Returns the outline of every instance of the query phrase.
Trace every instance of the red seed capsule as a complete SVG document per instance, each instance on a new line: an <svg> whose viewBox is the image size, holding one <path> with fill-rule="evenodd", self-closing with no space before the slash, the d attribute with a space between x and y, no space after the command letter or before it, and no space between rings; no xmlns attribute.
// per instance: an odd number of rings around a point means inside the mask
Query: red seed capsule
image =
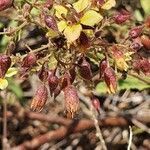
<svg viewBox="0 0 150 150"><path fill-rule="evenodd" d="M122 11L118 12L114 15L114 19L115 23L120 24L121 24L130 19L130 13L129 12L125 10L120 10Z"/></svg>
<svg viewBox="0 0 150 150"><path fill-rule="evenodd" d="M109 66L108 65L106 59L104 59L106 58L102 59L99 65L99 71L100 79L103 78L105 69Z"/></svg>
<svg viewBox="0 0 150 150"><path fill-rule="evenodd" d="M104 75L104 79L106 84L108 88L108 92L111 93L115 93L117 89L117 83L116 76L114 70L110 67L109 67L105 69Z"/></svg>
<svg viewBox="0 0 150 150"><path fill-rule="evenodd" d="M142 36L141 39L142 44L143 44L146 49L150 50L150 38L146 36Z"/></svg>
<svg viewBox="0 0 150 150"><path fill-rule="evenodd" d="M33 98L31 104L31 110L40 112L43 108L46 103L46 102L48 98L48 91L45 85L41 85L37 90L34 97Z"/></svg>
<svg viewBox="0 0 150 150"><path fill-rule="evenodd" d="M52 96L59 83L59 80L57 76L56 77L55 72L56 71L52 70L50 71L49 72L49 76L48 80L50 92L51 96Z"/></svg>
<svg viewBox="0 0 150 150"><path fill-rule="evenodd" d="M10 68L11 64L11 58L8 56L4 54L0 54L0 78L4 78L5 75L8 69Z"/></svg>
<svg viewBox="0 0 150 150"><path fill-rule="evenodd" d="M0 0L0 11L4 10L12 6L14 0Z"/></svg>
<svg viewBox="0 0 150 150"><path fill-rule="evenodd" d="M29 68L35 65L37 60L37 58L35 54L33 53L29 53L23 60L21 66L24 68Z"/></svg>
<svg viewBox="0 0 150 150"><path fill-rule="evenodd" d="M137 38L139 35L140 37L140 35L142 32L143 27L141 26L137 26L139 27L135 27L130 30L129 35L131 38Z"/></svg>
<svg viewBox="0 0 150 150"><path fill-rule="evenodd" d="M55 18L53 16L49 15L45 15L44 17L45 23L47 26L53 30L56 30L54 31L58 30L57 24Z"/></svg>
<svg viewBox="0 0 150 150"><path fill-rule="evenodd" d="M69 118L73 118L76 112L78 111L79 107L79 99L76 88L74 86L70 85L68 85L64 90L64 96L65 104L65 108L67 112L67 117Z"/></svg>
<svg viewBox="0 0 150 150"><path fill-rule="evenodd" d="M86 52L86 51L90 46L89 38L87 36L84 32L81 32L79 39L79 43L80 51L82 52Z"/></svg>
<svg viewBox="0 0 150 150"><path fill-rule="evenodd" d="M38 74L39 79L44 82L47 81L49 74L48 69L48 65L47 67L45 63L44 63L41 68Z"/></svg>
<svg viewBox="0 0 150 150"><path fill-rule="evenodd" d="M91 80L92 78L92 73L90 64L87 62L85 58L84 57L81 61L81 63L79 67L79 72L82 78L86 79L87 80Z"/></svg>
<svg viewBox="0 0 150 150"><path fill-rule="evenodd" d="M133 66L134 70L138 73L140 73L141 70L145 75L150 75L150 61L148 59L144 58L140 58L138 59L133 62Z"/></svg>

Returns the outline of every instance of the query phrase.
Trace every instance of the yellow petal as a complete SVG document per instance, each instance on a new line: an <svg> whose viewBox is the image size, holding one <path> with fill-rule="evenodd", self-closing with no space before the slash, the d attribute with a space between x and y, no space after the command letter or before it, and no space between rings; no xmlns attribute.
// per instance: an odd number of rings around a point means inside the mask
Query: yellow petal
<svg viewBox="0 0 150 150"><path fill-rule="evenodd" d="M73 8L79 13L89 6L91 4L91 0L79 0L73 4Z"/></svg>
<svg viewBox="0 0 150 150"><path fill-rule="evenodd" d="M104 4L101 8L107 10L108 10L115 6L116 5L116 1L114 0L109 0L105 3Z"/></svg>
<svg viewBox="0 0 150 150"><path fill-rule="evenodd" d="M118 58L120 59L116 59L115 61L117 68L123 71L123 70L126 71L127 71L129 67L124 58Z"/></svg>
<svg viewBox="0 0 150 150"><path fill-rule="evenodd" d="M59 35L58 32L51 29L49 29L46 35L47 37L54 38L58 36Z"/></svg>
<svg viewBox="0 0 150 150"><path fill-rule="evenodd" d="M58 29L61 33L67 26L67 22L62 20L63 21L58 22L57 27L58 25Z"/></svg>
<svg viewBox="0 0 150 150"><path fill-rule="evenodd" d="M0 89L2 90L6 89L6 88L8 85L8 81L5 79L0 78Z"/></svg>
<svg viewBox="0 0 150 150"><path fill-rule="evenodd" d="M67 26L65 30L64 29L64 34L66 38L68 43L71 43L78 39L82 30L82 26L80 24L76 24L78 25Z"/></svg>
<svg viewBox="0 0 150 150"><path fill-rule="evenodd" d="M62 18L62 15L66 16L68 12L68 10L64 7L61 5L55 5L54 8L56 11L55 13L56 17L61 18Z"/></svg>
<svg viewBox="0 0 150 150"><path fill-rule="evenodd" d="M10 67L12 68L9 68L5 76L6 77L11 77L17 74L18 70L18 69L14 67Z"/></svg>
<svg viewBox="0 0 150 150"><path fill-rule="evenodd" d="M104 17L100 15L102 14L95 12L97 11L91 10L90 10L86 12L81 19L82 20L80 20L83 25L92 26L90 27L94 26L94 25L99 23L103 18Z"/></svg>

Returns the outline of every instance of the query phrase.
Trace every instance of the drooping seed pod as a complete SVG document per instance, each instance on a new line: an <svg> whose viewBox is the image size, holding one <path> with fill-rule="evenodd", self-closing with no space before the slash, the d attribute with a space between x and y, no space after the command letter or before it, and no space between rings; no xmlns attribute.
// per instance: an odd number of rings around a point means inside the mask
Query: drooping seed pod
<svg viewBox="0 0 150 150"><path fill-rule="evenodd" d="M54 91L57 87L59 83L59 79L58 78L55 74L55 72L56 71L53 70L49 71L49 75L48 80L51 97L53 95Z"/></svg>
<svg viewBox="0 0 150 150"><path fill-rule="evenodd" d="M67 112L67 117L70 118L74 118L74 116L78 110L79 108L79 99L76 88L72 85L68 85L64 90L64 96L65 104L65 108Z"/></svg>
<svg viewBox="0 0 150 150"><path fill-rule="evenodd" d="M98 98L94 97L90 100L92 100L92 104L94 108L98 111L100 110L100 102Z"/></svg>
<svg viewBox="0 0 150 150"><path fill-rule="evenodd" d="M25 68L29 68L35 65L37 60L37 58L35 54L33 53L29 53L23 60L21 64L22 67Z"/></svg>
<svg viewBox="0 0 150 150"><path fill-rule="evenodd" d="M59 79L59 83L61 90L65 89L67 86L71 84L71 80L70 76L68 72L67 72Z"/></svg>
<svg viewBox="0 0 150 150"><path fill-rule="evenodd" d="M143 27L142 26L138 26L133 28L129 31L129 36L132 38L137 38L139 35L140 37L140 35L142 32Z"/></svg>
<svg viewBox="0 0 150 150"><path fill-rule="evenodd" d="M82 31L79 38L79 42L80 52L84 52L83 53L87 51L87 50L90 46L90 44L88 36L83 32Z"/></svg>
<svg viewBox="0 0 150 150"><path fill-rule="evenodd" d="M8 56L4 54L0 54L0 78L4 78L5 75L8 69L10 68L11 64L11 58Z"/></svg>
<svg viewBox="0 0 150 150"><path fill-rule="evenodd" d="M100 79L103 78L105 69L109 66L108 65L105 57L104 59L102 59L99 65L99 71Z"/></svg>
<svg viewBox="0 0 150 150"><path fill-rule="evenodd" d="M47 26L48 27L55 31L59 30L58 29L56 21L54 17L50 15L45 15L44 17L45 23Z"/></svg>
<svg viewBox="0 0 150 150"><path fill-rule="evenodd" d="M46 103L46 102L48 98L48 91L45 85L40 85L42 86L39 86L36 92L34 97L33 98L31 104L31 108L30 106L31 110L40 112L43 108Z"/></svg>
<svg viewBox="0 0 150 150"><path fill-rule="evenodd" d="M0 0L0 11L4 10L12 6L14 0Z"/></svg>
<svg viewBox="0 0 150 150"><path fill-rule="evenodd" d="M87 62L85 58L82 58L81 63L79 66L79 72L82 78L83 78L87 80L91 80L92 78L92 73L90 64Z"/></svg>
<svg viewBox="0 0 150 150"><path fill-rule="evenodd" d="M115 22L115 23L120 24L121 24L130 19L130 13L129 12L125 10L120 10L122 11L117 12L114 16L113 18Z"/></svg>
<svg viewBox="0 0 150 150"><path fill-rule="evenodd" d="M107 67L105 70L104 75L104 79L106 84L108 88L108 92L111 93L115 93L117 89L117 81L116 76L114 71L111 67Z"/></svg>
<svg viewBox="0 0 150 150"><path fill-rule="evenodd" d="M39 71L38 76L40 80L44 82L47 81L49 75L48 66L45 66L48 64L44 63Z"/></svg>
<svg viewBox="0 0 150 150"><path fill-rule="evenodd" d="M146 49L150 50L150 38L147 36L142 36L141 39L142 44L143 44Z"/></svg>

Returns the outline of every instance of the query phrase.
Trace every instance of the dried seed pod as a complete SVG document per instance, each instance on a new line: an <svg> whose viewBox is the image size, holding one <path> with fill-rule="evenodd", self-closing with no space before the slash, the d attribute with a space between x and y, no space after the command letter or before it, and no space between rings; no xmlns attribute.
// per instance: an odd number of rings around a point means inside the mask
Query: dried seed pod
<svg viewBox="0 0 150 150"><path fill-rule="evenodd" d="M140 50L143 46L142 42L141 44L141 39L142 38L138 37L134 39L133 38L133 42L130 47L136 52L136 51Z"/></svg>
<svg viewBox="0 0 150 150"><path fill-rule="evenodd" d="M81 53L82 52L86 52L87 48L91 47L90 46L89 38L87 36L84 32L81 32L79 39L79 44Z"/></svg>
<svg viewBox="0 0 150 150"><path fill-rule="evenodd" d="M94 97L92 99L92 104L94 108L98 111L100 110L100 102L98 98Z"/></svg>
<svg viewBox="0 0 150 150"><path fill-rule="evenodd" d="M45 23L47 26L53 30L57 31L58 29L56 21L54 17L50 15L45 15L44 17Z"/></svg>
<svg viewBox="0 0 150 150"><path fill-rule="evenodd" d="M55 72L56 71L52 70L50 71L49 72L49 76L48 80L50 92L51 96L53 96L51 95L55 92L54 91L57 87L59 83L59 79L58 78L55 74Z"/></svg>
<svg viewBox="0 0 150 150"><path fill-rule="evenodd" d="M85 58L82 58L81 63L79 66L79 72L82 78L83 78L87 80L91 80L92 78L92 73L90 64L87 62Z"/></svg>
<svg viewBox="0 0 150 150"><path fill-rule="evenodd" d="M133 66L134 70L138 73L140 73L141 70L145 75L150 75L150 61L147 59L142 57L142 58L137 59L133 62Z"/></svg>
<svg viewBox="0 0 150 150"><path fill-rule="evenodd" d="M120 10L122 11L117 12L114 16L113 18L115 22L115 23L120 24L121 24L130 19L130 13L129 12L125 10Z"/></svg>
<svg viewBox="0 0 150 150"><path fill-rule="evenodd" d="M73 118L76 112L78 111L79 107L79 99L76 88L74 86L70 85L68 85L64 90L64 96L65 104L65 108L67 112L67 117L69 118Z"/></svg>
<svg viewBox="0 0 150 150"><path fill-rule="evenodd" d="M37 60L37 58L35 54L33 53L29 53L23 60L21 66L24 68L29 68L35 65Z"/></svg>
<svg viewBox="0 0 150 150"><path fill-rule="evenodd" d="M43 108L46 103L46 102L48 98L48 91L45 85L41 85L37 90L34 97L33 98L31 104L31 110L40 112Z"/></svg>
<svg viewBox="0 0 150 150"><path fill-rule="evenodd" d="M146 49L150 50L150 38L147 36L142 36L141 39L142 44L143 44Z"/></svg>
<svg viewBox="0 0 150 150"><path fill-rule="evenodd" d="M66 73L59 79L59 83L62 90L67 87L67 86L71 84L71 80L69 75L68 72Z"/></svg>
<svg viewBox="0 0 150 150"><path fill-rule="evenodd" d="M111 93L115 93L117 89L117 83L116 76L114 70L110 67L109 67L105 69L104 75L104 79L106 84L108 88L108 92Z"/></svg>
<svg viewBox="0 0 150 150"><path fill-rule="evenodd" d="M99 65L99 71L100 79L103 78L105 69L109 66L108 65L105 57L104 59L102 59Z"/></svg>
<svg viewBox="0 0 150 150"><path fill-rule="evenodd" d="M0 54L0 78L4 78L5 75L8 69L10 68L11 64L11 58L8 56L4 54Z"/></svg>
<svg viewBox="0 0 150 150"><path fill-rule="evenodd" d="M0 11L4 10L12 6L14 0L0 0Z"/></svg>
<svg viewBox="0 0 150 150"><path fill-rule="evenodd" d="M142 32L143 27L142 26L138 26L133 28L129 31L129 36L132 38L137 38L139 35L140 37L140 35Z"/></svg>
<svg viewBox="0 0 150 150"><path fill-rule="evenodd" d="M48 66L45 65L48 65L44 63L39 71L38 76L41 81L46 82L48 78L49 74L48 70Z"/></svg>

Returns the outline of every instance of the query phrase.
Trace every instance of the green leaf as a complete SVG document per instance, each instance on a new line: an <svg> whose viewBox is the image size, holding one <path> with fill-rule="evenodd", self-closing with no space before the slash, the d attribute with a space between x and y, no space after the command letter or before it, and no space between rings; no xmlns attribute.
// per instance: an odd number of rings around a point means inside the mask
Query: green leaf
<svg viewBox="0 0 150 150"><path fill-rule="evenodd" d="M143 8L144 12L148 15L150 14L150 0L140 0L142 8Z"/></svg>
<svg viewBox="0 0 150 150"><path fill-rule="evenodd" d="M66 8L61 5L55 5L54 8L56 10L55 14L58 18L62 18L62 15L66 16L68 12L68 10Z"/></svg>
<svg viewBox="0 0 150 150"><path fill-rule="evenodd" d="M61 33L67 26L67 22L62 20L59 22L58 21L57 27L58 25L58 29Z"/></svg>
<svg viewBox="0 0 150 150"><path fill-rule="evenodd" d="M13 68L9 68L5 76L6 77L11 77L17 74L18 70L17 68L11 67Z"/></svg>
<svg viewBox="0 0 150 150"><path fill-rule="evenodd" d="M79 13L89 6L91 4L91 0L79 0L73 4L73 8Z"/></svg>
<svg viewBox="0 0 150 150"><path fill-rule="evenodd" d="M150 85L149 85L142 81L136 78L129 75L128 76L125 80L119 80L118 85L118 90L125 90L123 89L127 90L134 89L143 90L147 88L150 88ZM105 83L103 82L102 82L98 84L96 88L96 92L100 94L105 93L107 93L107 87Z"/></svg>
<svg viewBox="0 0 150 150"><path fill-rule="evenodd" d="M6 89L8 85L8 81L5 79L0 78L0 89L2 90Z"/></svg>
<svg viewBox="0 0 150 150"><path fill-rule="evenodd" d="M22 98L23 96L23 92L20 86L20 84L16 83L14 79L13 81L13 78L9 78L8 80L9 86L8 84L8 89L12 91L12 93L14 93L18 98Z"/></svg>
<svg viewBox="0 0 150 150"><path fill-rule="evenodd" d="M82 30L82 26L80 24L76 24L78 25L67 26L65 30L64 29L64 34L66 38L68 43L71 43L78 39Z"/></svg>
<svg viewBox="0 0 150 150"><path fill-rule="evenodd" d="M97 13L97 12L93 10L90 10L86 12L83 16L80 21L83 25L92 26L90 27L94 26L94 25L99 23L103 18L103 16L99 13Z"/></svg>

